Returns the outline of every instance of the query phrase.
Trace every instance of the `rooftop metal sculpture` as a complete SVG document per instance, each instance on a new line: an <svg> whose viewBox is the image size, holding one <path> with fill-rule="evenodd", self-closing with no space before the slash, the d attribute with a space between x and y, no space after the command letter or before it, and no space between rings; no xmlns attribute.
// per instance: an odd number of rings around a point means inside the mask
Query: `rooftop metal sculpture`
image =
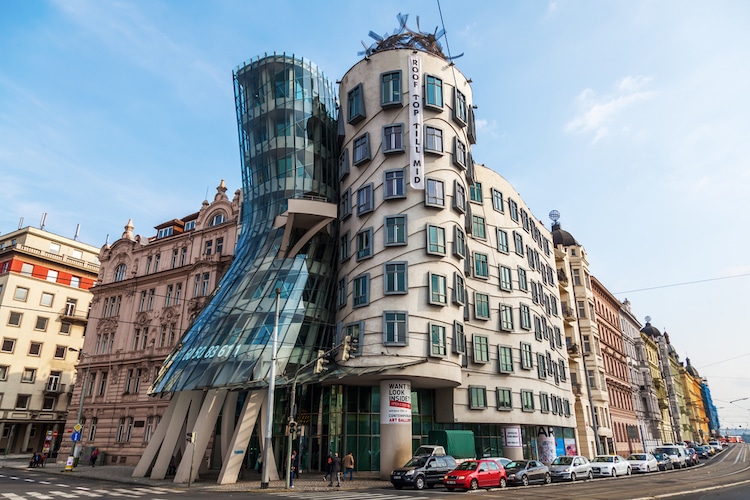
<svg viewBox="0 0 750 500"><path fill-rule="evenodd" d="M419 16L416 17L417 31L412 30L407 26L408 14L404 15L400 13L397 16L399 24L399 28L395 29L391 35L386 34L382 36L372 31L367 34L377 42L368 46L363 40L364 51L358 52L358 55L368 57L375 53L389 50L402 49L414 49L430 53L438 56L448 61L461 57L463 53L456 56L446 56L443 52L439 39L445 35L445 30L436 27L434 33L422 32L419 23Z"/></svg>

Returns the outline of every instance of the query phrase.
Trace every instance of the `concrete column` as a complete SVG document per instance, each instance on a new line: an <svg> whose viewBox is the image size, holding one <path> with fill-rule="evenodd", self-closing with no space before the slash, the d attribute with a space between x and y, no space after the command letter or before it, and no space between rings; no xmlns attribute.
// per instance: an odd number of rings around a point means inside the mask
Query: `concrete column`
<svg viewBox="0 0 750 500"><path fill-rule="evenodd" d="M522 460L523 458L522 435L520 426L503 426L503 456L511 460Z"/></svg>
<svg viewBox="0 0 750 500"><path fill-rule="evenodd" d="M403 466L412 456L412 432L411 385L409 380L388 380L380 382L380 426L381 430L380 449L380 477L385 480L390 478L390 472L395 468Z"/></svg>
<svg viewBox="0 0 750 500"><path fill-rule="evenodd" d="M260 411L264 404L267 397L267 392L263 390L255 390L248 393L239 419L228 444L228 448L224 455L222 466L217 482L219 484L227 484L236 483L239 474L243 459L257 421ZM234 400L236 405L236 397Z"/></svg>
<svg viewBox="0 0 750 500"><path fill-rule="evenodd" d="M29 447L30 436L32 425L31 423L26 423L25 425L25 429L23 441L21 450L19 451L22 453L26 453Z"/></svg>
<svg viewBox="0 0 750 500"><path fill-rule="evenodd" d="M556 441L553 427L549 426L537 426L536 431L537 451L538 455L537 459L542 462L548 465L557 457L556 445Z"/></svg>

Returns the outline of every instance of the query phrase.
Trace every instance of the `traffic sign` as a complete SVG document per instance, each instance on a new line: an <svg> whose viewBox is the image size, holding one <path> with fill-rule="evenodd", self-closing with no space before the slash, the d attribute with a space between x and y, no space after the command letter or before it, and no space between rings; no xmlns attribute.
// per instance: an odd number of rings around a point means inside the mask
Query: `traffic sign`
<svg viewBox="0 0 750 500"><path fill-rule="evenodd" d="M71 436L71 440L74 442L77 442L81 440L81 433L77 431L75 432L73 432Z"/></svg>
<svg viewBox="0 0 750 500"><path fill-rule="evenodd" d="M74 430L77 432L80 432L82 429L82 425L79 423L78 423L74 426Z"/></svg>

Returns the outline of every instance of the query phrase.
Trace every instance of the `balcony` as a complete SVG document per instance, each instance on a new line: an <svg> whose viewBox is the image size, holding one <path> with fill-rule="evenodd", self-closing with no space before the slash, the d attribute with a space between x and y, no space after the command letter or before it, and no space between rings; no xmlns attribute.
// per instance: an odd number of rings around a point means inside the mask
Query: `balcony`
<svg viewBox="0 0 750 500"><path fill-rule="evenodd" d="M580 357L580 348L578 344L571 344L567 346L567 351L569 358L576 358Z"/></svg>
<svg viewBox="0 0 750 500"><path fill-rule="evenodd" d="M568 303L562 302L564 303L561 303L562 314L564 319L569 322L574 322L576 319L575 312L572 308Z"/></svg>
<svg viewBox="0 0 750 500"><path fill-rule="evenodd" d="M66 392L66 384L61 384L58 382L53 381L49 381L46 385L44 389L44 394L61 394Z"/></svg>
<svg viewBox="0 0 750 500"><path fill-rule="evenodd" d="M80 314L76 312L74 308L66 307L60 313L60 320L70 323L83 325L85 326L88 322L88 315Z"/></svg>

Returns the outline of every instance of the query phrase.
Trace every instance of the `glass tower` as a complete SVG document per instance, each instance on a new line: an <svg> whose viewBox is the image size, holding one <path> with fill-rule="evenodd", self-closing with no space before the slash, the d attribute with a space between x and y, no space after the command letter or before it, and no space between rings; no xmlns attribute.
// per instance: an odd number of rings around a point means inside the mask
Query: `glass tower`
<svg viewBox="0 0 750 500"><path fill-rule="evenodd" d="M266 386L272 356L271 339L275 321L277 289L279 290L278 353L278 373L294 374L294 369L309 362L321 346L329 345L334 331L333 307L337 235L335 222L338 196L337 155L337 104L334 89L319 69L309 61L284 54L275 54L257 59L238 68L233 74L243 181L242 225L233 263L204 309L197 315L178 346L166 361L149 391L153 394L212 388L252 389Z"/></svg>

